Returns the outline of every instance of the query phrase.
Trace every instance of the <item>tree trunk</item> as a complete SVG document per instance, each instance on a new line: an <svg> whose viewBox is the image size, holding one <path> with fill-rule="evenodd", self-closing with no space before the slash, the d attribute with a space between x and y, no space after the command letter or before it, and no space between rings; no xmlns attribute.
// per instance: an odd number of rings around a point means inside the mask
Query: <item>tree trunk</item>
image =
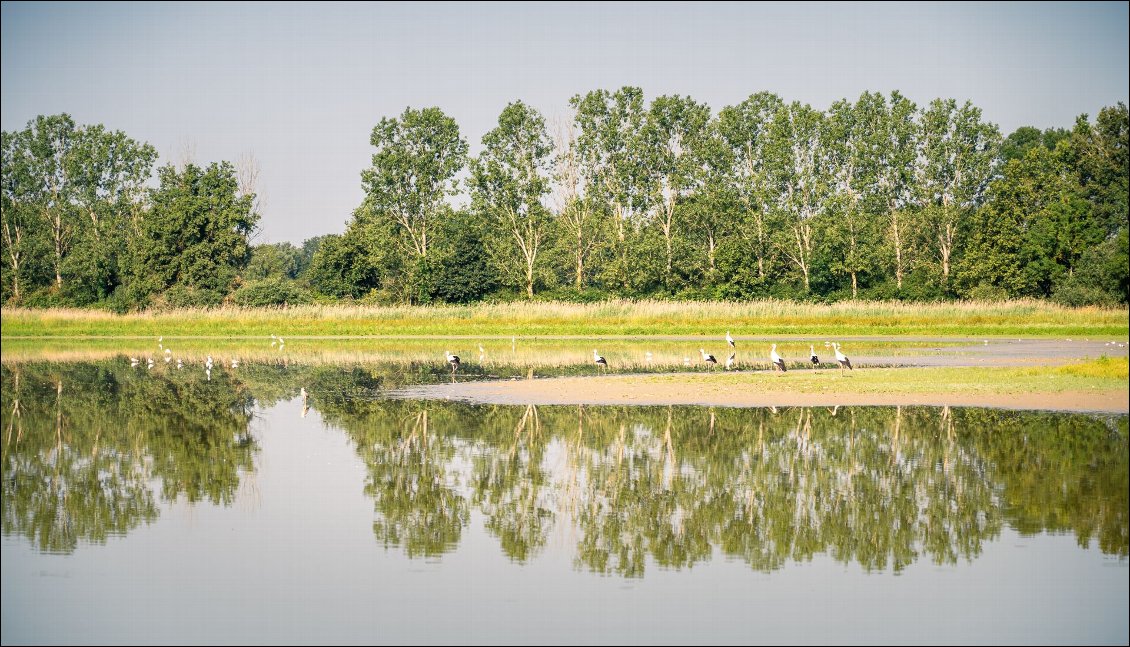
<svg viewBox="0 0 1130 647"><path fill-rule="evenodd" d="M854 270L851 272L852 284L852 290L853 300L856 300L858 297L857 274Z"/></svg>
<svg viewBox="0 0 1130 647"><path fill-rule="evenodd" d="M14 299L18 301L20 297L19 276L19 268L22 262L22 251L19 249L22 238L22 231L18 224L15 228L15 238L13 239L10 226L8 222L3 223L4 230L3 231L4 241L8 247L9 263L12 269L13 294Z"/></svg>
<svg viewBox="0 0 1130 647"><path fill-rule="evenodd" d="M583 287L583 242L581 228L580 224L578 222L577 238L576 261L576 288L579 292Z"/></svg>
<svg viewBox="0 0 1130 647"><path fill-rule="evenodd" d="M763 217L759 214L756 221L757 223L758 247L757 252L757 258L759 278L764 279L765 275L764 253L765 247L765 241Z"/></svg>
<svg viewBox="0 0 1130 647"><path fill-rule="evenodd" d="M713 283L715 272L715 256L716 246L713 234L712 233L708 235L708 265L709 269L708 272L711 284Z"/></svg>
<svg viewBox="0 0 1130 647"><path fill-rule="evenodd" d="M665 228L666 252L666 274L669 283L669 281L672 270L672 243L670 234L668 229Z"/></svg>
<svg viewBox="0 0 1130 647"><path fill-rule="evenodd" d="M895 249L896 265L895 263L896 284L897 288L901 290L903 279L903 269L901 239L897 211L892 211L893 233L893 237Z"/></svg>

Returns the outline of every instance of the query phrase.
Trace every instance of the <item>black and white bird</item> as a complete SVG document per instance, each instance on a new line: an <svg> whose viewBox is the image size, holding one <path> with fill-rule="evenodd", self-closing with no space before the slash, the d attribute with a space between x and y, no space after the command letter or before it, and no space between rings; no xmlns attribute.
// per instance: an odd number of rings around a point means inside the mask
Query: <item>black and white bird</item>
<svg viewBox="0 0 1130 647"><path fill-rule="evenodd" d="M707 354L704 349L700 348L700 352L702 356L703 361L711 365L712 370L716 366L717 362L716 358L711 354Z"/></svg>
<svg viewBox="0 0 1130 647"><path fill-rule="evenodd" d="M787 371L784 360L776 351L777 344L773 344L772 347L770 357L775 370L779 369L783 373Z"/></svg>
<svg viewBox="0 0 1130 647"><path fill-rule="evenodd" d="M727 360L725 365L725 369L729 370L729 369L733 368L735 360L736 352L730 354Z"/></svg>
<svg viewBox="0 0 1130 647"><path fill-rule="evenodd" d="M460 360L459 356L450 354L450 351L445 351L446 360L451 366L453 375L456 372L460 364Z"/></svg>
<svg viewBox="0 0 1130 647"><path fill-rule="evenodd" d="M814 367L817 367L819 364L819 359L814 349L814 345L810 345L810 360Z"/></svg>
<svg viewBox="0 0 1130 647"><path fill-rule="evenodd" d="M735 348L735 341L731 336L729 331L727 331L726 334L726 340L730 348Z"/></svg>
<svg viewBox="0 0 1130 647"><path fill-rule="evenodd" d="M851 363L848 357L841 352L839 343L833 343L832 346L835 352L836 361L840 364L841 372L841 377L843 374L843 370L845 367L850 370L853 370Z"/></svg>
<svg viewBox="0 0 1130 647"><path fill-rule="evenodd" d="M596 349L593 350L594 363L599 366L603 366L606 370L608 366L606 359L600 355L598 353Z"/></svg>

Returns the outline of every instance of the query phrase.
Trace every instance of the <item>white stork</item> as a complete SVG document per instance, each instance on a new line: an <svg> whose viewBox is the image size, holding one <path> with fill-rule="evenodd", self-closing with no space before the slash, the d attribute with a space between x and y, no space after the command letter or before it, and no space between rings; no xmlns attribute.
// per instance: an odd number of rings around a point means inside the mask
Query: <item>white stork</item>
<svg viewBox="0 0 1130 647"><path fill-rule="evenodd" d="M735 345L735 341L732 337L729 331L727 331L726 334L726 340L730 348L736 348Z"/></svg>
<svg viewBox="0 0 1130 647"><path fill-rule="evenodd" d="M730 354L727 360L725 365L725 369L727 370L731 369L734 365L736 354L736 352Z"/></svg>
<svg viewBox="0 0 1130 647"><path fill-rule="evenodd" d="M707 354L704 349L700 348L700 352L702 356L703 361L711 365L711 370L716 366L717 362L716 358L711 354Z"/></svg>
<svg viewBox="0 0 1130 647"><path fill-rule="evenodd" d="M777 344L773 344L770 355L774 370L781 369L779 370L783 373L787 371L784 359L776 352Z"/></svg>
<svg viewBox="0 0 1130 647"><path fill-rule="evenodd" d="M453 375L456 372L460 364L460 360L459 356L450 354L450 351L445 351L446 360L451 366Z"/></svg>
<svg viewBox="0 0 1130 647"><path fill-rule="evenodd" d="M818 367L819 363L819 359L814 349L814 346L810 344L810 360L814 367Z"/></svg>
<svg viewBox="0 0 1130 647"><path fill-rule="evenodd" d="M603 366L606 370L608 367L607 362L605 358L598 354L597 350L593 349L594 363L599 366Z"/></svg>
<svg viewBox="0 0 1130 647"><path fill-rule="evenodd" d="M841 352L839 343L833 343L833 348L835 352L836 361L840 364L841 372L841 376L843 376L843 370L845 367L853 371L849 358Z"/></svg>

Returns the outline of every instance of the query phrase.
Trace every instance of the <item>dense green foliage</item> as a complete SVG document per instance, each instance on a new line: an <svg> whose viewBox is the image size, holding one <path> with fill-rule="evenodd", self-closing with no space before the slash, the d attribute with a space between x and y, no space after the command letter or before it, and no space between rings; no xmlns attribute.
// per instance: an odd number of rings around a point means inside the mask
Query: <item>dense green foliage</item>
<svg viewBox="0 0 1130 647"><path fill-rule="evenodd" d="M159 188L145 190L156 157L152 148L98 126L76 126L67 115L37 118L23 131L3 134L3 301L26 306L99 304L119 311L150 306L275 305L342 299L389 304L460 303L518 298L581 301L620 298L698 299L911 300L1049 298L1067 305L1125 305L1130 288L1130 257L1127 252L1128 120L1126 104L1103 108L1094 122L1083 114L1071 129L1020 128L1005 138L974 105L940 98L921 108L899 93L866 93L823 110L763 92L716 112L689 97L671 95L646 102L639 87L579 94L572 99L573 121L551 129L538 111L520 101L507 105L473 160L457 123L438 108L412 109L381 120L372 133L373 163L361 173L365 197L343 234L312 238L300 249L288 243L250 246L257 217L253 192L240 185L230 163L158 169Z"/></svg>

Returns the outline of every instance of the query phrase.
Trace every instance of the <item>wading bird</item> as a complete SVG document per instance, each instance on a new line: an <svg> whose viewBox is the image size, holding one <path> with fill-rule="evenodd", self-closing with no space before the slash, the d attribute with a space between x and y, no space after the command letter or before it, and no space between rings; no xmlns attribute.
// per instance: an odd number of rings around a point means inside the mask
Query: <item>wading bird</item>
<svg viewBox="0 0 1130 647"><path fill-rule="evenodd" d="M726 362L725 367L727 370L731 369L734 365L736 354L736 352L730 354Z"/></svg>
<svg viewBox="0 0 1130 647"><path fill-rule="evenodd" d="M814 367L817 367L819 364L819 359L814 349L814 345L810 345L810 360Z"/></svg>
<svg viewBox="0 0 1130 647"><path fill-rule="evenodd" d="M853 369L850 360L841 352L839 343L833 343L833 347L837 361L840 365L841 371L841 376L843 376L843 370L845 367L852 371Z"/></svg>
<svg viewBox="0 0 1130 647"><path fill-rule="evenodd" d="M770 357L775 370L779 369L783 373L787 371L784 360L777 352L777 344L773 344L772 347Z"/></svg>
<svg viewBox="0 0 1130 647"><path fill-rule="evenodd" d="M606 359L600 355L595 348L593 351L594 363L599 366L603 366L606 370L608 366Z"/></svg>
<svg viewBox="0 0 1130 647"><path fill-rule="evenodd" d="M717 362L716 358L711 354L707 354L704 349L700 348L700 352L702 356L703 361L711 365L712 370L716 366Z"/></svg>
<svg viewBox="0 0 1130 647"><path fill-rule="evenodd" d="M456 372L460 364L460 358L456 355L452 355L449 351L445 351L445 355L448 363L452 366L452 375Z"/></svg>
<svg viewBox="0 0 1130 647"><path fill-rule="evenodd" d="M735 345L735 341L731 336L729 331L727 331L726 334L726 340L730 348L736 348Z"/></svg>

